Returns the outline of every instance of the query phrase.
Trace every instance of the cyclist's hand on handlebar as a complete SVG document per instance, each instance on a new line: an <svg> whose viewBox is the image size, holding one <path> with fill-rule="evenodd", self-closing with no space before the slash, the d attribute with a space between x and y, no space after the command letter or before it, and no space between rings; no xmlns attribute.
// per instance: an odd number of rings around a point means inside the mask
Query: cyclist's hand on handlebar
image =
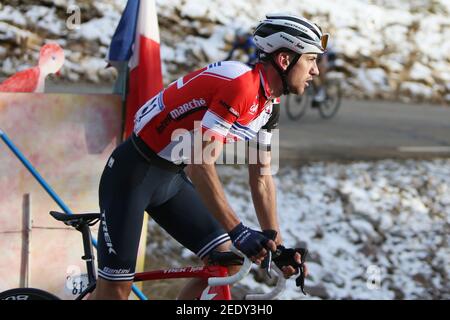
<svg viewBox="0 0 450 320"><path fill-rule="evenodd" d="M281 245L277 247L277 250L273 258L273 262L282 270L285 277L288 278L296 274L300 274L299 275L296 280L296 284L301 288L304 294L304 282L305 278L308 274L308 269L305 263L306 257L309 250L302 248L286 248Z"/></svg>
<svg viewBox="0 0 450 320"><path fill-rule="evenodd" d="M297 268L293 266L289 265L287 266L282 266L281 269L282 270L285 277L286 278L288 278L296 274L298 274L299 271L298 268ZM294 260L299 266L302 262L301 261L301 254L297 252L296 252L294 256ZM303 264L305 277L307 277L309 273L306 263Z"/></svg>
<svg viewBox="0 0 450 320"><path fill-rule="evenodd" d="M262 232L251 229L247 227L241 223L228 233L230 237L234 246L246 255L250 259L257 264L261 264L262 261L267 254L267 250L276 251L276 244Z"/></svg>
<svg viewBox="0 0 450 320"><path fill-rule="evenodd" d="M266 249L263 248L257 256L255 256L253 261L258 265L261 265L263 261L267 256L267 254L269 250L273 252L275 252L277 247L275 242L274 241L269 239L266 244Z"/></svg>

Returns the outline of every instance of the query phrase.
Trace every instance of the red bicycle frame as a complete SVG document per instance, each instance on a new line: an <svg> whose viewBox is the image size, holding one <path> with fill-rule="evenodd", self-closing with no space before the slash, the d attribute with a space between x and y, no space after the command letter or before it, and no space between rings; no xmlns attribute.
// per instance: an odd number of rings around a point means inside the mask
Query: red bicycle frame
<svg viewBox="0 0 450 320"><path fill-rule="evenodd" d="M229 276L227 267L222 265L216 265L196 267L173 268L144 272L135 274L133 282L153 280L171 279L180 278L201 278L206 280L208 285L204 290L199 298L203 300L231 300L230 285L242 280L250 271L253 263L243 254L233 246L229 249L237 256L243 258L243 262L241 268L236 274ZM78 214L69 216L63 213L51 211L50 213L55 219L75 228L83 234L83 240L84 256L81 258L86 261L88 276L88 287L77 296L76 300L82 300L96 288L96 277L95 266L93 262L93 252L91 241L91 235L89 227L99 220L101 214ZM273 268L278 274L278 280L276 288L269 293L261 294L249 294L245 296L245 299L253 300L258 299L273 299L283 290L285 281L281 270L277 268ZM29 292L25 293L29 296Z"/></svg>
<svg viewBox="0 0 450 320"><path fill-rule="evenodd" d="M202 278L207 280L212 277L228 277L228 269L223 266L204 266L202 267L193 267L175 268L138 273L135 273L134 282L153 280L184 278ZM229 285L222 285L218 286L208 286L202 293L200 299L205 300L230 300L232 299Z"/></svg>

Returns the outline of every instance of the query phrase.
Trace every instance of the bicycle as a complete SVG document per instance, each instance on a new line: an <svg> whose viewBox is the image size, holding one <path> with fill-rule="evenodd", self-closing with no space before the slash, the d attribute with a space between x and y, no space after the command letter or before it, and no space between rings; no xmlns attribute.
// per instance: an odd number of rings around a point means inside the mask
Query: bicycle
<svg viewBox="0 0 450 320"><path fill-rule="evenodd" d="M136 273L133 282L137 282L153 280L185 278L201 278L208 279L208 285L197 299L202 300L232 300L231 296L230 285L242 280L250 271L253 263L239 251L232 246L230 252L222 252L214 251L211 253L210 260L211 265L207 266L190 266L182 268L173 268ZM82 234L84 255L82 257L86 264L88 283L85 290L80 291L74 300L83 300L89 294L93 292L96 286L96 270L94 260L90 227L96 224L100 219L100 213L75 214L71 215L58 212L51 211L50 215L57 220L62 222L69 226L73 227ZM60 298L49 292L35 288L15 288L0 293L0 300L60 300ZM268 261L268 274L272 268L278 277L277 283L273 290L264 294L249 294L245 296L245 300L266 300L275 299L283 290L285 286L285 279L281 270L276 267L271 261ZM238 273L229 277L227 265L242 265Z"/></svg>
<svg viewBox="0 0 450 320"><path fill-rule="evenodd" d="M292 120L299 120L306 112L306 110L309 105L313 108L317 108L321 117L325 119L330 119L336 114L341 104L342 92L340 81L338 79L328 78L323 85L325 92L325 99L321 102L314 101L314 98L318 92L319 88L312 81L310 86L307 87L303 95L288 96L286 100L286 109L288 117Z"/></svg>

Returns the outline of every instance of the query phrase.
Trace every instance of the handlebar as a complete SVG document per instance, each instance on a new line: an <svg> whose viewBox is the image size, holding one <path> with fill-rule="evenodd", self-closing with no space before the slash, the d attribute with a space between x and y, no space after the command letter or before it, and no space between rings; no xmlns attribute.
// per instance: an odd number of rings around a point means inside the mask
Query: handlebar
<svg viewBox="0 0 450 320"><path fill-rule="evenodd" d="M243 265L237 273L231 276L227 277L212 277L208 279L208 286L215 286L230 285L240 281L250 272L252 265L252 261L248 258L240 251L232 245L230 249L232 252L244 259ZM277 283L273 290L267 293L261 294L249 294L245 296L245 300L269 300L274 299L284 290L286 281L281 270L272 262L272 270L274 270L277 276Z"/></svg>
<svg viewBox="0 0 450 320"><path fill-rule="evenodd" d="M211 286L217 286L228 285L233 284L240 281L250 272L252 264L252 261L245 256L242 252L237 249L232 245L230 249L235 254L244 258L244 262L242 266L239 271L235 274L231 276L227 277L212 277L208 279L208 285Z"/></svg>
<svg viewBox="0 0 450 320"><path fill-rule="evenodd" d="M272 300L276 299L281 292L285 289L286 279L285 279L282 271L273 263L272 264L272 270L274 270L277 275L277 281L276 285L270 292L261 294L247 294L244 299L247 300Z"/></svg>

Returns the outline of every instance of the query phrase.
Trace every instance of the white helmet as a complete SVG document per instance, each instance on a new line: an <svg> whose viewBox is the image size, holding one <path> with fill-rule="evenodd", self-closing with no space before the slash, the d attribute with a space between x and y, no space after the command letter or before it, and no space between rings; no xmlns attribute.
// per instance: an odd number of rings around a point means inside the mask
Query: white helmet
<svg viewBox="0 0 450 320"><path fill-rule="evenodd" d="M268 14L265 19L256 27L253 37L255 43L259 50L259 58L262 60L269 60L280 75L283 86L283 94L290 94L290 90L287 78L290 71L297 62L302 54L307 53L314 53L321 54L325 52L329 36L328 34L323 34L319 26L302 17L284 14ZM273 59L273 54L283 49L291 51L296 54L286 70L282 70Z"/></svg>
<svg viewBox="0 0 450 320"><path fill-rule="evenodd" d="M302 17L298 17L293 15L279 14L268 14L265 18L257 27L254 33L254 41L257 47L264 53L269 54L280 49L288 49L299 54L308 53L315 53L320 54L324 53L327 45L329 35L322 33L321 29L317 25Z"/></svg>

